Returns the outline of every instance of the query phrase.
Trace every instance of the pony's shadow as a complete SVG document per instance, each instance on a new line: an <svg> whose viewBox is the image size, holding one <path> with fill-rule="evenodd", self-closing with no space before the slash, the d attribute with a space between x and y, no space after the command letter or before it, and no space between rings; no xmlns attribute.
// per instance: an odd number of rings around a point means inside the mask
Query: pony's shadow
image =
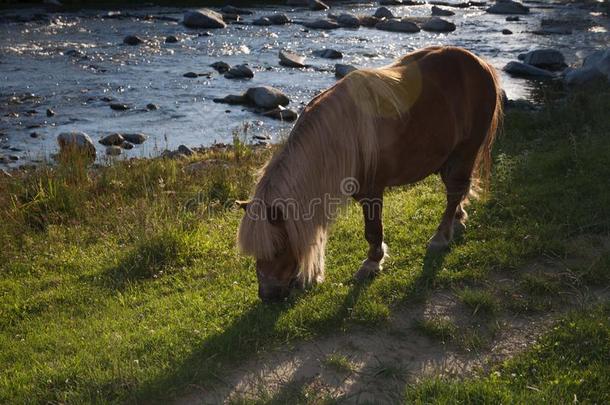
<svg viewBox="0 0 610 405"><path fill-rule="evenodd" d="M224 388L231 388L231 382L223 380L220 376L225 374L222 367L235 365L252 358L254 354L262 350L269 350L289 337L277 336L276 322L302 299L307 299L308 290L292 294L287 301L281 303L267 304L258 301L231 324L221 332L206 339L186 358L169 368L165 374L141 387L134 395L134 400L149 400L153 398L160 403L164 399L184 395L185 387L195 395L213 398L212 402L222 403L227 400ZM351 284L350 289L331 319L326 319L324 323L334 325L349 316L350 310L370 283ZM316 325L311 325L312 329L318 330ZM285 389L295 389L294 385Z"/></svg>

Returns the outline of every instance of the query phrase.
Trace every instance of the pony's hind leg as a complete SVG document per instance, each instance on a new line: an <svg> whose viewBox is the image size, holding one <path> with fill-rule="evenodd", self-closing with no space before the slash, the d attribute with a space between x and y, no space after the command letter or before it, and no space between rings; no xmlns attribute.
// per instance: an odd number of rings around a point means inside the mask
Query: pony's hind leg
<svg viewBox="0 0 610 405"><path fill-rule="evenodd" d="M387 255L387 247L383 241L383 227L381 218L383 202L382 197L382 192L372 197L364 198L357 198L362 207L363 211L365 226L365 237L369 245L368 255L366 260L364 260L359 270L355 273L354 277L358 282L374 276L381 271L383 262Z"/></svg>
<svg viewBox="0 0 610 405"><path fill-rule="evenodd" d="M440 174L446 189L447 203L440 223L435 234L430 240L428 245L428 249L434 251L442 250L447 248L452 240L453 236L455 230L460 231L465 228L465 222L467 214L463 206L465 203L465 197L469 194L471 183L471 179L476 152L471 157L464 159L459 154L455 154L443 167Z"/></svg>

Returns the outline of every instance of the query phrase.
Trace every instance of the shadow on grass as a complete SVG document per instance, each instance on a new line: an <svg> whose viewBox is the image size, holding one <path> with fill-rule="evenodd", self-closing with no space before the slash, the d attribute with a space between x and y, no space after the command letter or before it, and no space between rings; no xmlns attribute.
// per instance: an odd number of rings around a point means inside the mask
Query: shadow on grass
<svg viewBox="0 0 610 405"><path fill-rule="evenodd" d="M307 299L308 292L293 297L284 303L266 304L258 301L231 324L224 331L205 340L187 357L169 366L166 373L144 385L134 393L132 400L165 403L167 399L183 399L187 402L202 403L201 398L205 398L205 403L225 403L234 386L232 381L227 381L222 378L226 373L226 367L247 361L255 353L280 345L290 339L276 327L277 321L301 299ZM324 320L324 325L336 325L348 318L349 312L363 291L368 287L369 283L353 284L334 315ZM294 394L295 386L285 388ZM316 329L307 325L318 332L328 328ZM189 397L197 399L189 402ZM187 396L183 396L186 388ZM280 393L279 401L283 398Z"/></svg>

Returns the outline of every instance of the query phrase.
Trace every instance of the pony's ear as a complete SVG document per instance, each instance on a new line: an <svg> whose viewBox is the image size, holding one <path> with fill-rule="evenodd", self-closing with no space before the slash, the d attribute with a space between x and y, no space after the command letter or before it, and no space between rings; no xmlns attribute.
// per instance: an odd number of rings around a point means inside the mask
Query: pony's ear
<svg viewBox="0 0 610 405"><path fill-rule="evenodd" d="M238 200L236 200L235 203L238 207L244 210L247 210L247 208L250 203L250 201Z"/></svg>
<svg viewBox="0 0 610 405"><path fill-rule="evenodd" d="M283 211L281 208L276 205L266 206L267 210L267 218L269 222L273 225L279 225L285 220Z"/></svg>

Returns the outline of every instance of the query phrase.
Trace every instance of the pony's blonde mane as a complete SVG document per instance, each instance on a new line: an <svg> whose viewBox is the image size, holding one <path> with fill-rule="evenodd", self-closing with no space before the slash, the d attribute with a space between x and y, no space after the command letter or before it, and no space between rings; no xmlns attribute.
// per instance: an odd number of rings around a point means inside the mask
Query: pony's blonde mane
<svg viewBox="0 0 610 405"><path fill-rule="evenodd" d="M409 108L415 101L421 87L421 80L408 80L419 85L405 86L402 79L406 71L416 75L416 69L405 69L405 65L391 66L385 68L354 71L334 86L313 99L300 116L281 151L267 164L255 189L253 201L266 207L279 206L283 214L283 226L276 226L251 212L243 217L238 234L238 244L242 252L266 260L272 259L280 249L289 248L300 262L299 277L301 282L306 285L324 275L324 253L328 228L341 205L348 201L351 190L342 190L346 185L346 179L357 179L360 190L366 190L367 182L373 179L378 160L378 120L408 114ZM312 206L318 200L320 205Z"/></svg>

